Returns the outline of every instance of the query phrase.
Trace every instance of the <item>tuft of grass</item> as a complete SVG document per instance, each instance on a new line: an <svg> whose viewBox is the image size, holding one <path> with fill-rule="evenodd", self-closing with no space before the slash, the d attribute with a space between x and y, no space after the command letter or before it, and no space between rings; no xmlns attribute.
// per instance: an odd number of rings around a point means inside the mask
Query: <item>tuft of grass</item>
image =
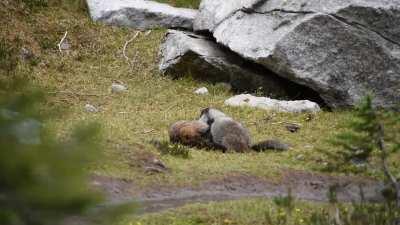
<svg viewBox="0 0 400 225"><path fill-rule="evenodd" d="M164 3L170 4L176 7L193 8L198 8L201 1L202 0L156 0L156 1Z"/></svg>
<svg viewBox="0 0 400 225"><path fill-rule="evenodd" d="M173 143L171 143L167 141L155 141L154 143L162 155L169 155L179 157L186 159L190 158L190 150L188 147L181 144Z"/></svg>

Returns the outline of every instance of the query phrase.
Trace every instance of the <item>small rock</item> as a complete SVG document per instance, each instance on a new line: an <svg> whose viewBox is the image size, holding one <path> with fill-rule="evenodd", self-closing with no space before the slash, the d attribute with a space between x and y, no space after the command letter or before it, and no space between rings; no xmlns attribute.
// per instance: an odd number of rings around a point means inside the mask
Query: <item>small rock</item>
<svg viewBox="0 0 400 225"><path fill-rule="evenodd" d="M85 107L84 107L87 112L93 113L97 113L99 110L94 106L90 104L86 104Z"/></svg>
<svg viewBox="0 0 400 225"><path fill-rule="evenodd" d="M20 58L22 61L26 61L30 60L34 58L34 55L32 51L26 48L22 47L20 51Z"/></svg>
<svg viewBox="0 0 400 225"><path fill-rule="evenodd" d="M111 86L111 91L114 93L119 93L127 91L128 89L127 87L121 84L113 83Z"/></svg>
<svg viewBox="0 0 400 225"><path fill-rule="evenodd" d="M304 159L304 155L302 154L297 155L295 158L295 159L299 161L305 160Z"/></svg>
<svg viewBox="0 0 400 225"><path fill-rule="evenodd" d="M202 95L207 95L209 92L207 88L205 87L203 87L198 89L193 93L197 94Z"/></svg>
<svg viewBox="0 0 400 225"><path fill-rule="evenodd" d="M141 168L145 171L144 172L152 174L157 173L165 173L169 171L169 168L160 160L158 156L150 152L146 151L136 151L130 158L129 166L133 167L137 167Z"/></svg>
<svg viewBox="0 0 400 225"><path fill-rule="evenodd" d="M64 51L69 51L71 49L71 45L68 40L67 37L66 40L65 38L61 44L60 42L60 49Z"/></svg>
<svg viewBox="0 0 400 225"><path fill-rule="evenodd" d="M293 133L298 132L301 127L300 125L292 123L287 123L285 126L287 130Z"/></svg>
<svg viewBox="0 0 400 225"><path fill-rule="evenodd" d="M241 94L230 98L225 101L225 105L234 106L238 107L239 106L245 106L254 107L267 110L274 110L282 112L300 113L305 112L310 112L315 113L321 110L318 104L307 100L286 101L282 101L265 97L259 97L253 96L249 94Z"/></svg>

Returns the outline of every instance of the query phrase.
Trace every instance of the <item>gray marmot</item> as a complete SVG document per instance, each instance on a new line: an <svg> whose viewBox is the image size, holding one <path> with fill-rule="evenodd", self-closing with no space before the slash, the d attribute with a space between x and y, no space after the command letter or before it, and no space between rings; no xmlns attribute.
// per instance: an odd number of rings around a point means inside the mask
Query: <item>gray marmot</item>
<svg viewBox="0 0 400 225"><path fill-rule="evenodd" d="M216 109L212 108L206 108L201 111L200 121L209 125L209 135L215 148L221 149L224 151L247 152L251 150L259 151L263 151L267 149L280 150L287 150L289 146L277 140L268 140L252 145L250 135L247 129L240 123L234 120L230 117L226 115L222 112Z"/></svg>

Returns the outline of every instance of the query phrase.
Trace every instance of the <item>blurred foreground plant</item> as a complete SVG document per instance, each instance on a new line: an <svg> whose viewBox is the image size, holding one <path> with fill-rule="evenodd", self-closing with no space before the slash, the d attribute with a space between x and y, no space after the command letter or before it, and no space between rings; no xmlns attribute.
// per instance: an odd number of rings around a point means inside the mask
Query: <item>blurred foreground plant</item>
<svg viewBox="0 0 400 225"><path fill-rule="evenodd" d="M334 151L328 150L322 150L328 161L328 167L333 170L360 172L365 171L371 160L376 155L378 159L376 165L381 172L387 185L384 193L388 200L397 201L400 207L400 184L397 177L393 173L393 164L390 164L389 159L390 155L400 151L400 113L393 111L385 111L377 109L372 106L372 96L366 96L356 109L353 117L346 125L346 131L337 135L331 142L338 150Z"/></svg>
<svg viewBox="0 0 400 225"><path fill-rule="evenodd" d="M0 225L28 225L61 224L74 216L79 216L81 221L110 224L116 220L125 211L130 209L129 205L110 207L97 207L103 198L88 186L88 173L87 168L89 164L94 162L101 155L99 143L99 125L95 123L89 123L78 126L66 137L61 140L52 131L46 130L43 124L45 118L49 116L50 111L46 114L40 113L38 106L43 98L39 91L30 91L25 87L21 89L22 92L17 91L19 87L11 85L9 81L6 85L2 83L0 87Z"/></svg>

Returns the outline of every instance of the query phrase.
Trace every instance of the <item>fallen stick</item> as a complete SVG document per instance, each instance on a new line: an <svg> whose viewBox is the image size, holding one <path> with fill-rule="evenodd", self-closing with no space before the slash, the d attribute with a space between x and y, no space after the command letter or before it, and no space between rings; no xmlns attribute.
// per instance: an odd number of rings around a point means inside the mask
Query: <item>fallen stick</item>
<svg viewBox="0 0 400 225"><path fill-rule="evenodd" d="M126 49L129 44L130 43L138 37L138 35L142 32L138 31L137 31L135 35L132 38L125 42L124 46L123 47L123 55L127 62L131 65L131 61L129 57L126 54Z"/></svg>

